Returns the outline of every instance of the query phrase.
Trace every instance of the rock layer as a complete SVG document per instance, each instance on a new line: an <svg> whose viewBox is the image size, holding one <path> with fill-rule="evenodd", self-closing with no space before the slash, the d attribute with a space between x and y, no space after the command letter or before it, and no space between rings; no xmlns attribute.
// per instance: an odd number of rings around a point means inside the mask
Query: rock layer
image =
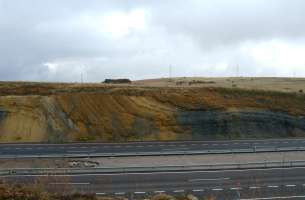
<svg viewBox="0 0 305 200"><path fill-rule="evenodd" d="M0 135L0 141L5 142L58 142L81 141L112 141L159 140L197 139L252 138L293 137L305 137L305 96L301 94L217 88L157 88L117 86L113 87L99 86L51 85L28 85L0 86Z"/></svg>

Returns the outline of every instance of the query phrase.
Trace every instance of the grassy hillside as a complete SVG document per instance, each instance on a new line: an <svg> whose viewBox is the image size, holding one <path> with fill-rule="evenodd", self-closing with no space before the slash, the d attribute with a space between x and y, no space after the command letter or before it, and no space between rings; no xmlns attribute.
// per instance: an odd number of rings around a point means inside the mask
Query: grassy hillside
<svg viewBox="0 0 305 200"><path fill-rule="evenodd" d="M189 86L171 87L140 85L136 84L126 85L81 84L29 83L12 83L2 82L0 86L0 141L5 142L56 142L79 141L123 141L146 140L160 140L228 138L269 137L305 137L305 95L301 92L284 92L278 91L221 87L195 87ZM273 128L277 126L277 133Z"/></svg>

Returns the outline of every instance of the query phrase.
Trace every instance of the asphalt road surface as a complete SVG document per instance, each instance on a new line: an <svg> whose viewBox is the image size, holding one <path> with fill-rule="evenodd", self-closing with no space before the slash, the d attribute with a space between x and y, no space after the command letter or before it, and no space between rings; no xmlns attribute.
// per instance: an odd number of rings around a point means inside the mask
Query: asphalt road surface
<svg viewBox="0 0 305 200"><path fill-rule="evenodd" d="M182 152L201 151L234 150L256 150L268 148L274 149L287 148L305 148L305 139L273 139L271 140L246 140L224 141L187 141L165 142L141 142L119 143L82 143L60 144L0 144L0 156L20 156L59 155L59 156L64 155L97 154L124 154L151 153L160 154L168 152Z"/></svg>
<svg viewBox="0 0 305 200"><path fill-rule="evenodd" d="M253 199L257 200L264 199L305 199L305 168L284 168L282 169L277 168L273 169L232 170L218 171L205 171L183 172L144 173L97 174L93 174L57 176L2 176L0 179L5 179L5 181L23 183L29 184L39 180L41 184L45 186L48 190L67 193L65 192L74 191L88 193L94 193L101 196L117 196L139 198L147 197L159 193L165 193L177 196L185 194L193 194L198 197L203 197L212 196L218 199L245 199L243 200Z"/></svg>

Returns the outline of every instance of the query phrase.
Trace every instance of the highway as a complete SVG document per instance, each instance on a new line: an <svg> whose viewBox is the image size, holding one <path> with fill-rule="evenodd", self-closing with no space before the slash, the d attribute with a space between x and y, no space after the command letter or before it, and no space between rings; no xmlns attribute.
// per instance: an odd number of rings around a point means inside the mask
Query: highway
<svg viewBox="0 0 305 200"><path fill-rule="evenodd" d="M100 196L122 196L136 199L150 196L159 193L163 193L172 194L177 196L185 194L193 194L198 197L203 197L212 196L216 199L235 199L250 200L279 199L305 199L305 167L292 167L290 168L284 168L236 169L200 171L196 170L192 171L169 171L165 172L149 171L138 173L134 172L106 173L89 172L82 174L48 175L18 174L4 175L0 176L0 180L27 184L41 182L49 191L66 192L73 191L90 193L94 193ZM182 153L189 154L196 152L214 153L218 151L221 153L227 150L239 152L258 151L262 149L270 149L275 151L296 149L305 150L305 139L272 139L268 140L244 140L222 141L186 141L164 142L141 142L119 143L81 143L59 144L0 144L0 158L15 156L20 158L27 157L43 156L50 157L90 155L100 155L104 156L123 155L154 155Z"/></svg>
<svg viewBox="0 0 305 200"><path fill-rule="evenodd" d="M298 168L250 169L242 170L206 171L174 172L129 173L109 174L93 174L54 176L2 176L0 178L10 182L24 183L28 184L38 180L49 190L54 191L65 192L73 191L94 193L101 196L120 196L131 197L145 197L160 193L164 193L176 195L189 194L193 194L198 197L209 196L213 196L219 199L226 197L226 199L260 199L305 199L305 168L302 167Z"/></svg>
<svg viewBox="0 0 305 200"><path fill-rule="evenodd" d="M210 141L186 141L164 142L141 142L119 143L81 143L59 144L13 144L0 144L0 157L11 156L27 157L44 156L59 156L57 157L65 156L70 157L68 156L89 155L106 156L151 155L182 154L209 153L223 153L226 151L247 152L262 151L266 150L270 151L301 150L305 150L305 139L272 139L268 140L256 140Z"/></svg>

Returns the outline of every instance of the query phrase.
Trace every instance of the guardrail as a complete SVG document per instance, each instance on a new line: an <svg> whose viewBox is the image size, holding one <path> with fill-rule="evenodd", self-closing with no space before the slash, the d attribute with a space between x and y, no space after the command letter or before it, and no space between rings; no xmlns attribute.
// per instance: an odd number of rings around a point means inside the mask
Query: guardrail
<svg viewBox="0 0 305 200"><path fill-rule="evenodd" d="M26 155L0 155L0 159L5 159L5 158L9 159L26 158L77 158L100 157L116 157L139 156L148 156L171 155L191 155L214 154L222 154L245 153L249 153L272 152L276 152L299 151L305 151L305 147L254 147L252 148L239 149L209 150L195 150L173 151L164 151L142 152L132 152L110 153L91 153L57 154L48 154Z"/></svg>
<svg viewBox="0 0 305 200"><path fill-rule="evenodd" d="M297 160L295 161L289 161L281 162L277 161L273 162L264 162L242 163L228 163L209 165L180 165L158 166L139 166L108 168L96 167L98 168L25 168L3 169L0 170L0 175L14 176L23 175L66 175L81 174L104 173L125 173L148 172L166 172L189 171L212 170L230 170L253 169L283 168L300 167L305 167L305 160Z"/></svg>

